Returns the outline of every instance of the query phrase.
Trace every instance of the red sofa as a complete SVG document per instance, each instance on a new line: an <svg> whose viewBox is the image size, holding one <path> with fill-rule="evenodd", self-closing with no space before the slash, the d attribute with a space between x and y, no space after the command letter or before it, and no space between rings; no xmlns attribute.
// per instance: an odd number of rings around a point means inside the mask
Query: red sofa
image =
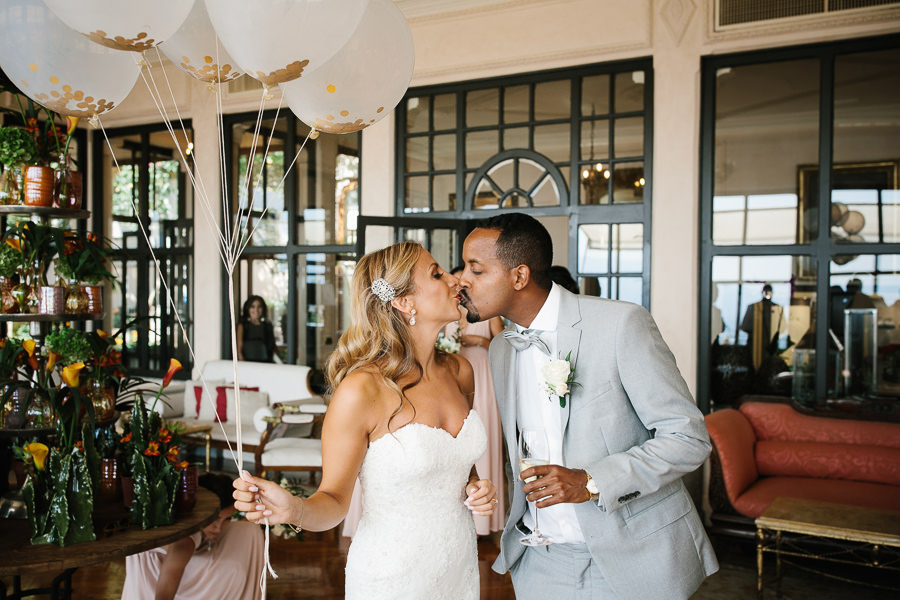
<svg viewBox="0 0 900 600"><path fill-rule="evenodd" d="M710 499L714 529L718 521L749 523L763 512L776 497L782 496L885 509L900 510L900 424L826 418L801 414L785 403L744 402L738 409L723 409L706 416L706 423L713 444ZM727 515L739 515L736 520Z"/></svg>

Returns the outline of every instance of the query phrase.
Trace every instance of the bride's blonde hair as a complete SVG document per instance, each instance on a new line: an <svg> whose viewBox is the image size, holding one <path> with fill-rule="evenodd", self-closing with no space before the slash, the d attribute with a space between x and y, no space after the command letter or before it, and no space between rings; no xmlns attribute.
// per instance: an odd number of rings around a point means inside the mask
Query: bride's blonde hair
<svg viewBox="0 0 900 600"><path fill-rule="evenodd" d="M331 394L344 378L355 371L373 365L386 383L399 394L400 402L391 419L402 410L404 401L408 402L404 392L417 384L422 377L422 368L414 355L409 326L402 313L374 293L371 288L373 281L384 279L393 289L397 298L415 291L413 272L423 247L415 242L401 242L363 256L357 264L352 279L352 301L350 325L340 338L336 349L328 359L326 371ZM414 373L415 379L401 388L397 381Z"/></svg>

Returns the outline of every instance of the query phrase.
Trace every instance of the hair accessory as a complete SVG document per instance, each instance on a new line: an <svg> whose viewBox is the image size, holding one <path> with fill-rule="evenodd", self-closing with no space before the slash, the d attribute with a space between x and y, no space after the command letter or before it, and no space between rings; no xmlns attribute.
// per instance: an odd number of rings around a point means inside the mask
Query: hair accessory
<svg viewBox="0 0 900 600"><path fill-rule="evenodd" d="M370 287L372 293L385 303L391 301L396 295L395 289L383 278L379 278L374 281Z"/></svg>
<svg viewBox="0 0 900 600"><path fill-rule="evenodd" d="M410 325L413 326L417 323L415 317L417 311L414 307L411 311Z"/></svg>

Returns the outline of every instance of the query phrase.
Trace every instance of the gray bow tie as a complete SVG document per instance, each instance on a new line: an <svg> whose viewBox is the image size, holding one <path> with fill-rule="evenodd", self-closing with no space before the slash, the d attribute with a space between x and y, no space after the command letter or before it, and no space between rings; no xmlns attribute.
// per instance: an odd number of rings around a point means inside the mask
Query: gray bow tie
<svg viewBox="0 0 900 600"><path fill-rule="evenodd" d="M518 351L523 351L533 345L542 352L548 356L550 355L550 350L548 344L540 337L543 331L539 330L526 329L520 333L513 329L502 332L503 337L508 340L511 346Z"/></svg>

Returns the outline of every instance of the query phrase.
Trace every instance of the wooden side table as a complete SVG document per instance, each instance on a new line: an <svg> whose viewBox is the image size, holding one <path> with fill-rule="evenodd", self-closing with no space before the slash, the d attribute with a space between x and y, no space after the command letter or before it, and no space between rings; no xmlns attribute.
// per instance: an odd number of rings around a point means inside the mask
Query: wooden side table
<svg viewBox="0 0 900 600"><path fill-rule="evenodd" d="M764 552L774 553L776 558L776 596L781 598L782 557L787 556L818 559L824 561L900 571L900 555L896 551L885 555L884 548L900 548L900 511L882 510L793 498L779 497L755 521L757 529L757 598L762 600L764 590L763 567ZM794 534L799 537L830 539L848 543L848 551L826 555L804 550L793 545L789 548L784 547L784 533Z"/></svg>
<svg viewBox="0 0 900 600"><path fill-rule="evenodd" d="M52 598L71 598L71 576L77 568L102 564L179 540L201 529L216 519L220 511L220 500L214 493L202 488L197 490L197 502L192 512L177 516L173 524L144 530L134 524L124 531L116 532L93 541L62 547L52 544L30 545L30 526L28 520L14 519L0 520L2 531L0 538L0 576L14 576L12 593L8 593L5 585L0 581L0 599L14 600L38 594L50 594ZM20 575L36 572L47 573L59 573L50 589L20 589Z"/></svg>

